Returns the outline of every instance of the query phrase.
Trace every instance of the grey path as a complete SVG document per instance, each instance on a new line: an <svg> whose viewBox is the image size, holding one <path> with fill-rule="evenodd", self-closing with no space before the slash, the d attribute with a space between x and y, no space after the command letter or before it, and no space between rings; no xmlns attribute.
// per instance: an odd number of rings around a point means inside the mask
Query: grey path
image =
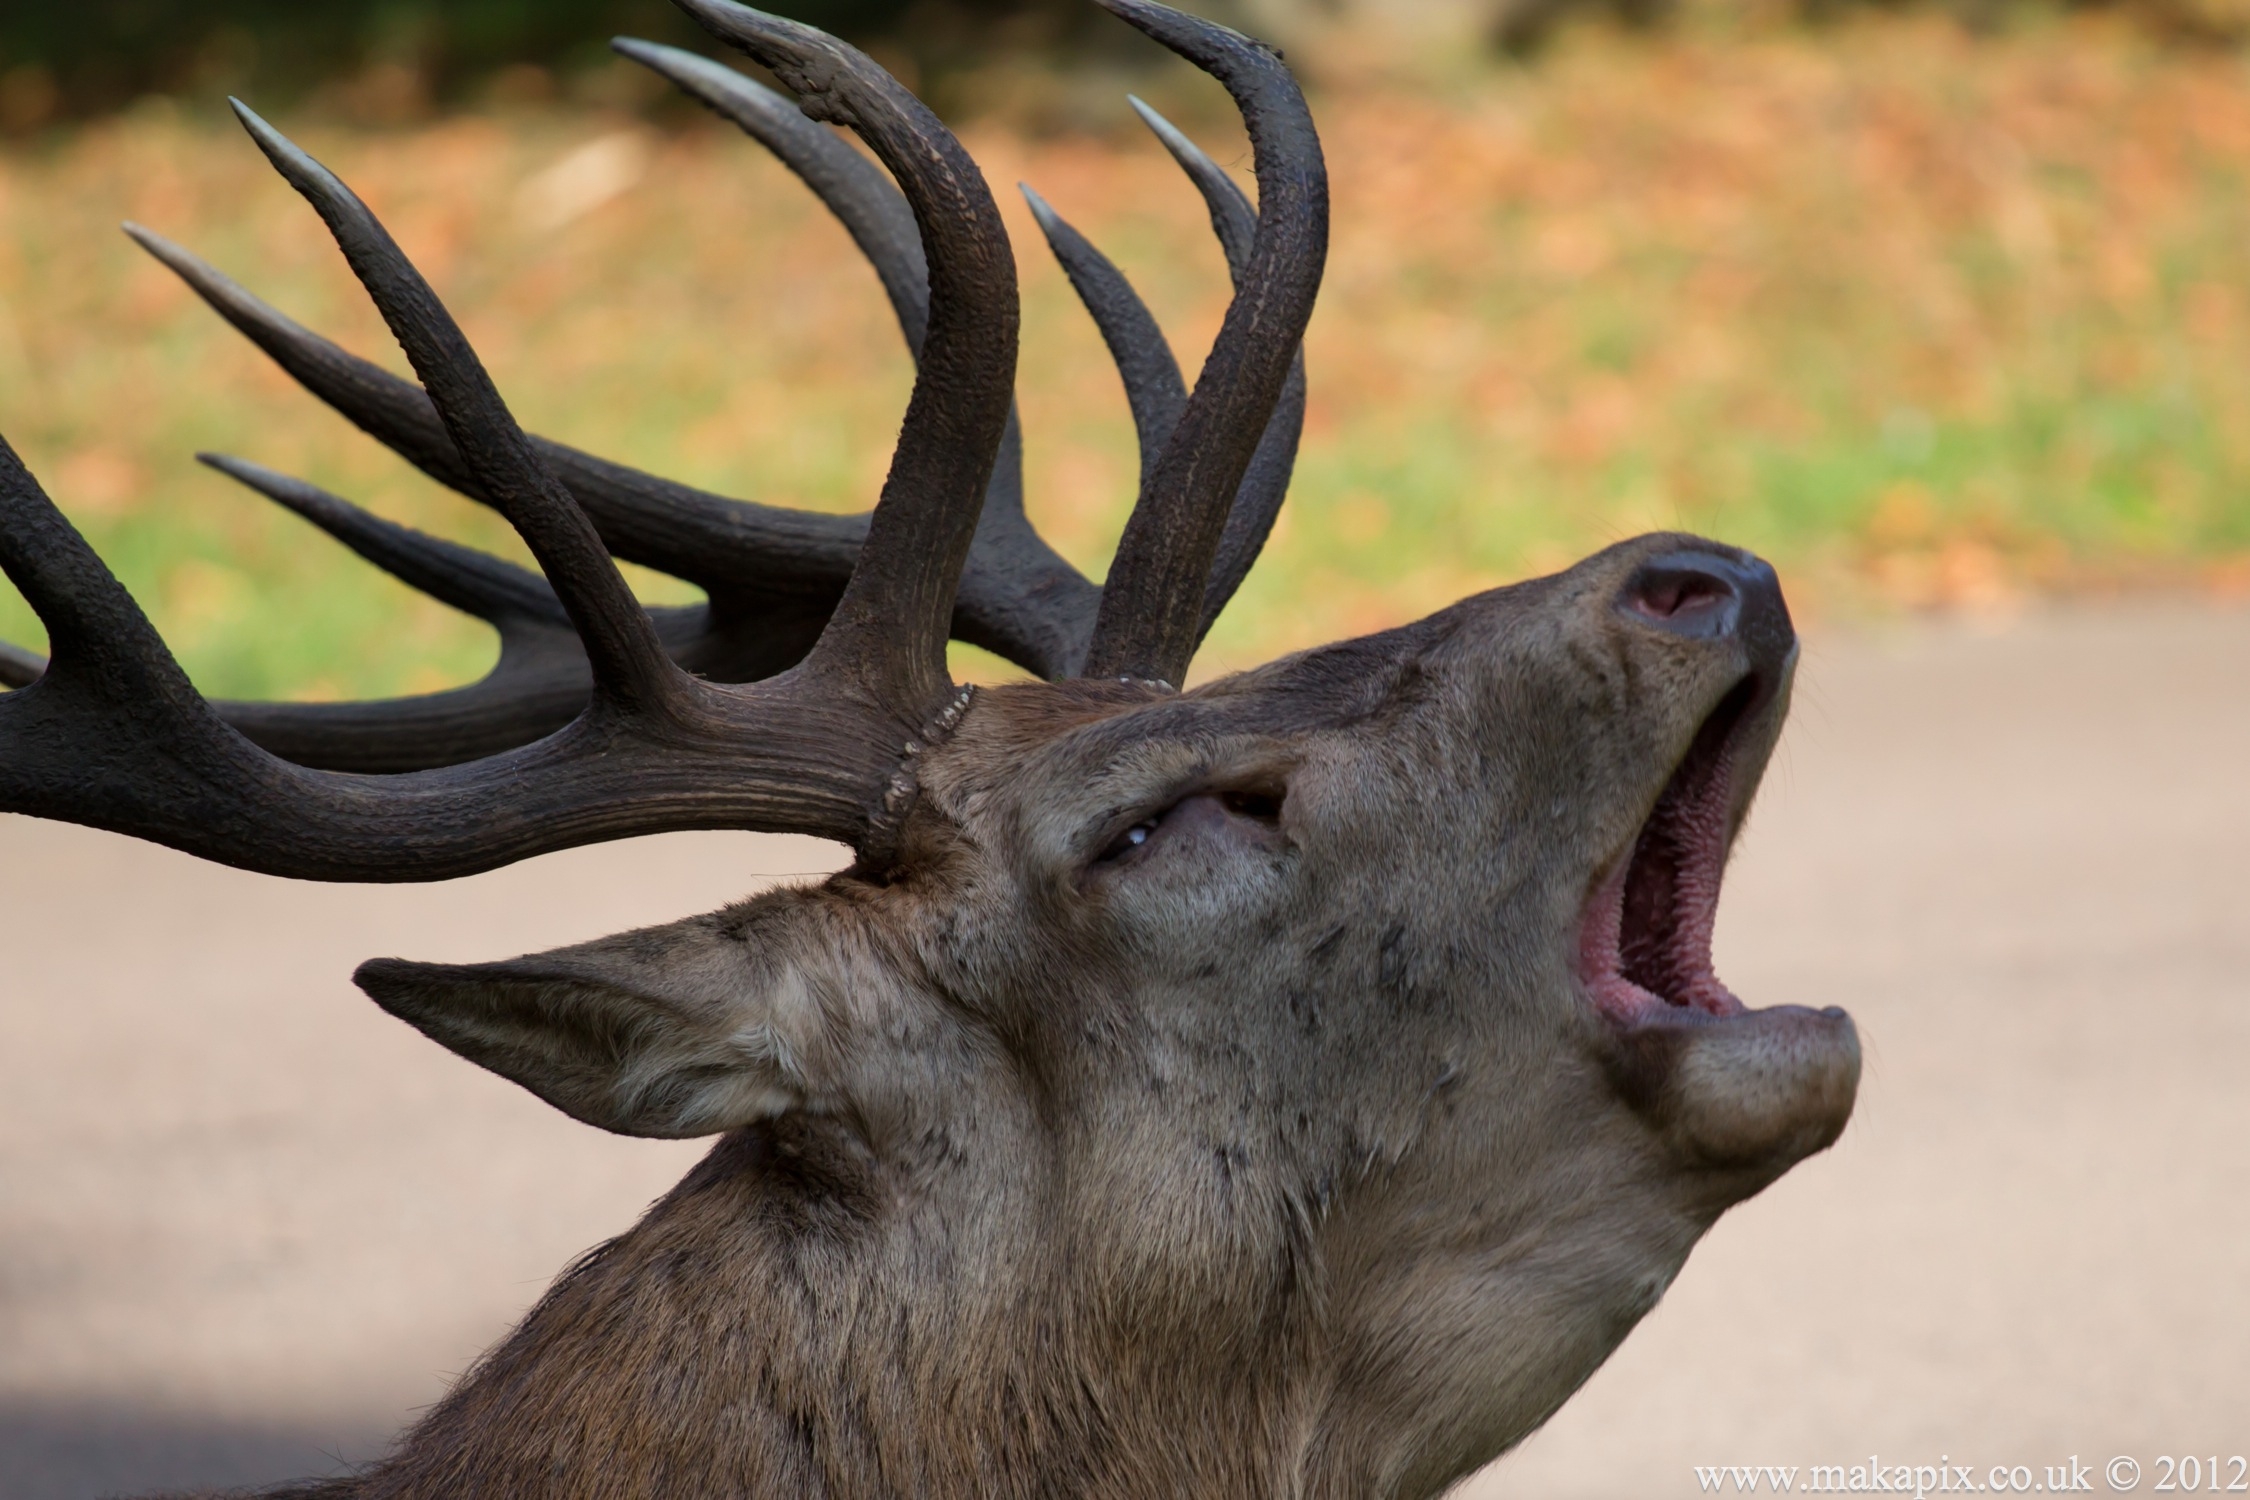
<svg viewBox="0 0 2250 1500"><path fill-rule="evenodd" d="M2146 606L1812 642L1795 719L1731 882L1721 925L1721 970L1750 1002L1843 1003L1860 1019L1870 1061L1859 1113L1843 1143L1719 1225L1656 1314L1548 1429L1468 1488L1479 1499L1696 1495L1694 1465L1901 1462L2088 1464L2156 1455L2250 1453L2250 613ZM496 1335L574 1253L624 1225L700 1148L602 1138L441 1052L375 1012L345 979L364 956L491 957L684 914L828 861L823 845L746 836L682 836L569 854L438 889L319 889L242 876L104 835L0 818L0 1498L82 1497L134 1486L275 1479L366 1456Z"/></svg>

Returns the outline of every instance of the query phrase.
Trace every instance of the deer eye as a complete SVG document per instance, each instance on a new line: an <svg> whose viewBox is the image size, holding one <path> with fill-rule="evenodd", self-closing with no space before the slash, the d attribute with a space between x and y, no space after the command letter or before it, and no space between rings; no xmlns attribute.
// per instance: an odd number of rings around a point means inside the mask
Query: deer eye
<svg viewBox="0 0 2250 1500"><path fill-rule="evenodd" d="M1146 843L1160 825L1162 813L1138 822L1126 830L1097 856L1096 863L1106 863L1113 862L1133 852Z"/></svg>
<svg viewBox="0 0 2250 1500"><path fill-rule="evenodd" d="M1092 863L1096 866L1111 865L1134 855L1174 827L1210 827L1228 825L1244 829L1255 829L1261 839L1278 825L1285 794L1280 788L1261 786L1196 791L1133 823L1107 845Z"/></svg>

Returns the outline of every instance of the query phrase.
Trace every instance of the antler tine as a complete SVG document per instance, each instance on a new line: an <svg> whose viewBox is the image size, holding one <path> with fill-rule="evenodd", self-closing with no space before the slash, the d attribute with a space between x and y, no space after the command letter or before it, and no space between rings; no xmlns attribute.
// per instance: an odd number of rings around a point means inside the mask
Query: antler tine
<svg viewBox="0 0 2250 1500"><path fill-rule="evenodd" d="M494 626L500 636L500 658L483 679L459 688L398 699L324 703L217 701L212 706L225 722L265 749L307 767L384 774L462 763L522 745L567 726L586 706L591 681L586 655L565 610L544 577L483 553L382 519L316 486L240 459L203 453L199 460L302 516L409 586ZM770 675L796 662L814 636L776 628L757 632L767 654L750 662L714 652L708 605L649 610L660 638L681 665L725 680Z"/></svg>
<svg viewBox="0 0 2250 1500"><path fill-rule="evenodd" d="M1269 537L1292 476L1305 411L1306 381L1303 350L1300 343L1283 388L1231 508L1206 588L1197 645L1240 585ZM1128 103L1163 144L1202 194L1236 286L1243 282L1259 216L1237 182L1182 132L1142 99L1128 95Z"/></svg>
<svg viewBox="0 0 2250 1500"><path fill-rule="evenodd" d="M849 233L880 278L910 348L918 353L928 324L927 270L919 229L906 199L870 162L803 114L796 102L715 61L684 50L630 38L616 38L611 44L614 51L657 73L764 145L816 194Z"/></svg>
<svg viewBox="0 0 2250 1500"><path fill-rule="evenodd" d="M1127 95L1128 104L1184 170L1205 200L1215 235L1219 239L1233 279L1239 284L1248 264L1259 214L1237 182L1178 128L1138 96Z"/></svg>
<svg viewBox="0 0 2250 1500"><path fill-rule="evenodd" d="M1188 396L1176 358L1153 316L1119 269L1028 185L1018 184L1039 228L1104 340L1124 386L1144 467L1154 462L1174 428Z"/></svg>
<svg viewBox="0 0 2250 1500"><path fill-rule="evenodd" d="M841 591L864 535L866 518L772 507L723 497L649 475L533 435L531 445L593 520L613 555L678 576L741 604L753 598L785 606L793 616L807 599L826 601ZM423 388L351 353L300 326L182 247L130 223L125 231L314 395L438 482L480 501L488 499L456 449Z"/></svg>
<svg viewBox="0 0 2250 1500"><path fill-rule="evenodd" d="M1021 187L1044 234L1103 336L1125 385L1145 474L1152 467L1175 426L1187 398L1175 358L1152 316L1121 272L1028 186ZM1307 387L1301 346L1231 507L1206 587L1196 638L1197 645L1229 601L1262 550L1286 494L1301 433ZM1204 191L1232 270L1238 279L1255 229L1255 215L1239 188L1190 143L1175 133L1166 138L1175 155L1209 169L1192 173ZM1136 99L1132 101L1146 119L1173 128Z"/></svg>
<svg viewBox="0 0 2250 1500"><path fill-rule="evenodd" d="M121 226L124 233L179 277L211 307L321 399L439 482L464 491L475 483L447 435L424 390L371 362L354 356L296 324L187 249L130 220Z"/></svg>
<svg viewBox="0 0 2250 1500"><path fill-rule="evenodd" d="M1015 370L1018 309L1013 261L996 206L974 162L930 111L862 53L811 28L724 0L676 0L705 28L766 66L797 95L806 114L854 128L890 170L915 213L927 261L930 316L916 380L887 478L857 567L805 668L816 673L848 670L885 703L931 711L952 691L944 654L953 600L1008 419Z"/></svg>
<svg viewBox="0 0 2250 1500"><path fill-rule="evenodd" d="M1270 535L1289 488L1301 438L1307 399L1307 380L1301 347L1292 361L1285 384L1249 464L1222 533L1216 557L1207 581L1194 642L1197 646L1248 575Z"/></svg>
<svg viewBox="0 0 2250 1500"><path fill-rule="evenodd" d="M383 519L316 486L249 461L215 453L199 453L197 459L321 528L367 561L415 589L472 616L495 624L515 616L532 619L568 630L571 623L549 584L540 576L480 552Z"/></svg>
<svg viewBox="0 0 2250 1500"><path fill-rule="evenodd" d="M1105 586L1084 674L1141 676L1176 681L1183 676L1201 633L1207 587L1233 501L1285 385L1319 285L1327 239L1327 195L1320 146L1300 91L1273 51L1237 33L1143 0L1098 0L1105 8L1219 79L1240 107L1254 151L1260 202L1252 247L1220 332L1162 457L1145 480Z"/></svg>
<svg viewBox="0 0 2250 1500"><path fill-rule="evenodd" d="M40 489L5 438L0 438L0 566L47 628L51 653L38 680L0 702L0 708L20 714L24 703L40 700L78 678L142 695L162 709L181 702L203 705L136 603Z"/></svg>
<svg viewBox="0 0 2250 1500"><path fill-rule="evenodd" d="M48 664L45 657L0 639L0 686L15 689L29 686L43 676Z"/></svg>
<svg viewBox="0 0 2250 1500"><path fill-rule="evenodd" d="M257 803L258 754L224 727L197 694L136 603L47 497L4 439L0 439L0 566L48 628L53 653L39 678L0 699L0 810L29 812L122 831L258 869L268 826ZM296 768L270 761L286 779Z"/></svg>
<svg viewBox="0 0 2250 1500"><path fill-rule="evenodd" d="M813 191L839 220L879 275L911 353L920 358L928 317L927 265L912 208L896 186L856 151L806 117L795 101L707 58L678 49L629 38L617 38L612 49L659 74L760 142ZM1053 582L1062 573L1076 574L1022 522L1024 495L1020 419L1013 404L985 496L980 550L988 544L1005 571L1020 572L1046 586L1069 590L1069 581Z"/></svg>
<svg viewBox="0 0 2250 1500"><path fill-rule="evenodd" d="M230 101L245 127L282 176L313 205L413 365L464 464L530 547L578 630L593 671L596 701L647 714L676 697L683 678L664 651L647 616L616 568L592 523L538 458L451 315L375 217L348 187L242 103Z"/></svg>

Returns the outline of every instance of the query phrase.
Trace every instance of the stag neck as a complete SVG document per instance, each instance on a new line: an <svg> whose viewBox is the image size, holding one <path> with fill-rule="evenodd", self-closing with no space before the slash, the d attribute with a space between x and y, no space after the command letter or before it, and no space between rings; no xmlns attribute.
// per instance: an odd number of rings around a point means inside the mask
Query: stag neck
<svg viewBox="0 0 2250 1500"><path fill-rule="evenodd" d="M1119 1500L1258 1500L1402 1493L1360 1454L1323 1453L1317 1435L1334 1398L1334 1365L1317 1357L1311 1298L1182 1310L1177 1340L1151 1336L1147 1306L1101 1306L1069 1254L1021 1240L1021 1224L985 1226L993 1241L975 1265L931 1264L919 1193L844 1125L800 1118L731 1134L635 1227L568 1270L520 1326L414 1428L394 1456L335 1495L387 1500L533 1492L557 1500L616 1494L830 1495L837 1500L875 1500L905 1492L945 1500L1071 1495ZM1239 1325L1235 1338L1213 1338L1213 1313Z"/></svg>

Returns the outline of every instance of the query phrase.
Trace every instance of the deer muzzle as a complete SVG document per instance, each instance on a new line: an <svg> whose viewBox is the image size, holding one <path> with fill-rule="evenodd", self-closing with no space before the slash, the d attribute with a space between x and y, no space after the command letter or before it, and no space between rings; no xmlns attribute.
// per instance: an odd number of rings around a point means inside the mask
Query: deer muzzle
<svg viewBox="0 0 2250 1500"><path fill-rule="evenodd" d="M1750 1009L1719 979L1713 966L1712 939L1725 862L1784 712L1799 648L1775 574L1761 559L1729 550L1685 548L1648 558L1628 578L1615 607L1640 626L1727 652L1742 673L1705 717L1629 846L1595 885L1580 925L1579 978L1599 1020L1605 1059L1622 1095L1695 1164L1750 1173L1760 1184L1837 1138L1851 1112L1861 1065L1856 1029L1844 1011L1790 1006Z"/></svg>

